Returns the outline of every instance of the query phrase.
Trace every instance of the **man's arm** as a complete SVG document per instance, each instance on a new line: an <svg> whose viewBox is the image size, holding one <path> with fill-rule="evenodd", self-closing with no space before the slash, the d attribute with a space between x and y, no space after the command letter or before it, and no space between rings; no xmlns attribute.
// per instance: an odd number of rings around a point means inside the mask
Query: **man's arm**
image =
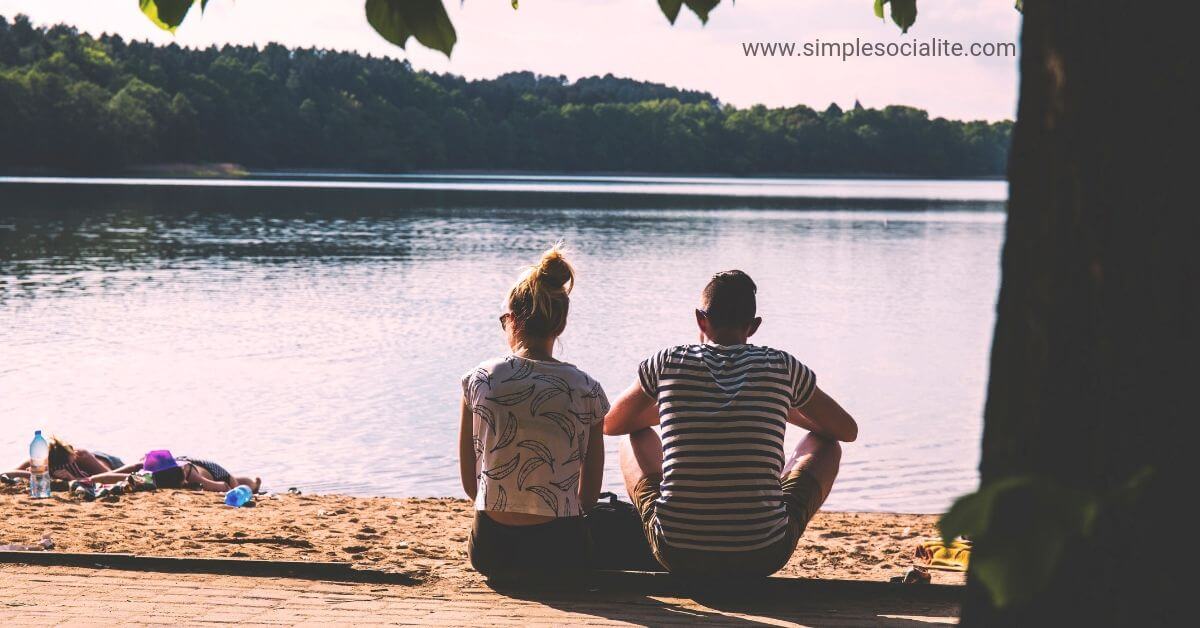
<svg viewBox="0 0 1200 628"><path fill-rule="evenodd" d="M788 422L821 436L844 442L853 442L857 438L858 428L854 419L833 399L818 387L814 387L811 397L802 407L789 409Z"/></svg>
<svg viewBox="0 0 1200 628"><path fill-rule="evenodd" d="M646 394L639 381L635 381L632 385L623 392L612 405L604 420L604 435L624 435L657 425L659 421L657 403L655 399Z"/></svg>

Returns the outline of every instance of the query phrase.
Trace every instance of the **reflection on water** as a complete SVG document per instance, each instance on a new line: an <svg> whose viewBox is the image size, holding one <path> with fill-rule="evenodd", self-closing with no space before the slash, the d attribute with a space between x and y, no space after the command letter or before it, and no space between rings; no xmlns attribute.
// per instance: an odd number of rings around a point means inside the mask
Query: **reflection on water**
<svg viewBox="0 0 1200 628"><path fill-rule="evenodd" d="M636 362L658 347L694 339L690 309L710 273L737 266L757 280L764 325L756 341L791 350L814 368L822 385L860 418L862 439L845 450L845 466L829 505L841 509L936 511L973 486L1003 218L995 203L865 199L819 200L789 196L718 202L709 197L561 194L550 183L541 194L332 189L209 189L193 186L0 185L0 323L6 331L0 363L0 450L18 463L32 430L39 427L127 457L164 446L266 477L270 487L396 495L458 495L455 447L459 374L504 348L495 321L501 297L520 266L561 236L573 247L580 277L560 355L596 375L612 397L633 381ZM609 464L608 488L621 485L614 464Z"/></svg>

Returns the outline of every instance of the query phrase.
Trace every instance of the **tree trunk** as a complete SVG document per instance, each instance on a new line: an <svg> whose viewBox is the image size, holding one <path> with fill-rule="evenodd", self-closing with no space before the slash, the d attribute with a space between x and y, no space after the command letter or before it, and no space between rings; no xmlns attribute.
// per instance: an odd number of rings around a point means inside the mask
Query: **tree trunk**
<svg viewBox="0 0 1200 628"><path fill-rule="evenodd" d="M1184 457L1193 446L1185 440L1200 413L1193 398L1200 387L1195 366L1200 212L1193 196L1184 198L1182 168L1197 161L1183 152L1184 114L1196 114L1195 67L1184 72L1186 45L1181 16L1154 3L1026 0L1021 43L1020 101L1010 160L1010 201L984 430L981 477L984 484L1009 475L1033 475L1094 494L1105 494L1149 466L1155 474L1134 505L1107 512L1092 535L1067 544L1050 586L1025 605L995 609L979 579L971 575L962 619L966 625L1147 624L1183 622L1183 583L1174 572L1196 568L1186 562L1197 536L1173 534L1184 523L1179 508L1197 496L1196 484L1185 485ZM1034 514L1000 502L993 520L1013 530L1027 524ZM976 548L977 558L991 551L982 537Z"/></svg>

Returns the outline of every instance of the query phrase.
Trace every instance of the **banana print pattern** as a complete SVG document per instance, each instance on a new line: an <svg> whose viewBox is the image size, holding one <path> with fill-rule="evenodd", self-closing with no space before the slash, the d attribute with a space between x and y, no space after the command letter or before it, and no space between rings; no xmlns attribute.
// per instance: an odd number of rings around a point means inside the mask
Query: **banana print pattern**
<svg viewBox="0 0 1200 628"><path fill-rule="evenodd" d="M558 493L555 492L543 486L530 486L527 490L535 494L546 504L550 511L557 514L558 510Z"/></svg>
<svg viewBox="0 0 1200 628"><path fill-rule="evenodd" d="M540 415L553 421L564 433L567 437L569 444L573 443L576 435L576 423L559 413L553 412L546 412Z"/></svg>
<svg viewBox="0 0 1200 628"><path fill-rule="evenodd" d="M544 404L559 395L563 394L563 390L555 388L550 388L542 391L534 398L531 404L530 409L531 414L537 415Z"/></svg>
<svg viewBox="0 0 1200 628"><path fill-rule="evenodd" d="M518 454L508 461L490 469L484 469L481 474L493 480L502 480L511 474L516 468L520 459L520 455Z"/></svg>
<svg viewBox="0 0 1200 628"><path fill-rule="evenodd" d="M518 488L523 488L526 480L530 474L542 465L546 464L546 460L542 458L533 458L526 461L518 474L517 483Z"/></svg>
<svg viewBox="0 0 1200 628"><path fill-rule="evenodd" d="M494 433L495 430L495 422L494 415L491 409L486 406L477 404L473 408L473 410L475 417L486 423Z"/></svg>
<svg viewBox="0 0 1200 628"><path fill-rule="evenodd" d="M491 401L504 406L511 406L516 405L525 400L533 393L535 386L531 385L523 390L501 395L494 397L486 397L486 401Z"/></svg>
<svg viewBox="0 0 1200 628"><path fill-rule="evenodd" d="M609 404L602 387L583 371L568 363L528 360L515 355L484 361L461 378L465 400L472 410L473 445L478 481L476 509L567 517L582 514L577 493L592 428L608 412Z"/></svg>
<svg viewBox="0 0 1200 628"><path fill-rule="evenodd" d="M497 485L497 497L490 507L492 511L505 511L507 504L507 495L506 491L502 485Z"/></svg>
<svg viewBox="0 0 1200 628"><path fill-rule="evenodd" d="M489 451L494 452L507 446L514 440L517 432L518 422L517 418L512 412L508 412L508 416L505 422L504 429L499 438Z"/></svg>
<svg viewBox="0 0 1200 628"><path fill-rule="evenodd" d="M521 362L516 368L513 374L504 380L505 383L525 379L533 372L533 363L529 361L523 360ZM520 360L514 357L509 360Z"/></svg>
<svg viewBox="0 0 1200 628"><path fill-rule="evenodd" d="M573 489L577 486L579 477L579 472L576 472L563 480L550 482L561 491L569 491Z"/></svg>

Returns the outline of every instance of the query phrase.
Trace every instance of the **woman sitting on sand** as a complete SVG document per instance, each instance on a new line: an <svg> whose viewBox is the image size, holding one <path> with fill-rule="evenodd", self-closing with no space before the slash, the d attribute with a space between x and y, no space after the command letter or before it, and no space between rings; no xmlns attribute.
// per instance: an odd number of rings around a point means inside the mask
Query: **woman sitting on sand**
<svg viewBox="0 0 1200 628"><path fill-rule="evenodd" d="M512 353L485 361L463 377L460 432L460 470L465 491L474 502L476 512L468 550L473 567L489 579L556 577L585 569L590 559L590 540L582 515L595 504L600 488L604 459L602 424L609 405L602 387L579 368L553 358L554 343L566 326L574 272L558 245L543 254L538 264L526 269L510 290L499 320Z"/></svg>
<svg viewBox="0 0 1200 628"><path fill-rule="evenodd" d="M245 485L251 488L254 493L258 493L261 486L261 478L255 477L234 476L219 464L203 459L181 456L166 460L165 465L155 466L152 471L155 486L159 488L199 488L206 491L223 492L240 485ZM130 475L143 471L146 467L146 456L138 462L126 465L108 472L94 475L89 478L92 482L99 484L117 483L128 479Z"/></svg>
<svg viewBox="0 0 1200 628"><path fill-rule="evenodd" d="M97 451L91 451L75 448L69 443L57 436L51 436L48 442L48 461L51 479L64 481L85 480L91 475L109 472L123 464L119 458ZM11 478L29 478L29 461L25 461L15 470L4 473Z"/></svg>

